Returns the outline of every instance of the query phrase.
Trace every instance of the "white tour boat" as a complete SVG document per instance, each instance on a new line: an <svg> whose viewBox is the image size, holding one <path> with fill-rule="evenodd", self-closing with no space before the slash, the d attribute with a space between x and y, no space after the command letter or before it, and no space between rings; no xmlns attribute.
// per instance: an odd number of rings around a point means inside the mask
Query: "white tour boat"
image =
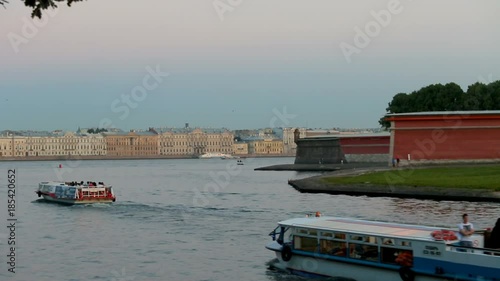
<svg viewBox="0 0 500 281"><path fill-rule="evenodd" d="M205 153L199 156L200 159L205 159L220 158L226 156L226 154L220 153Z"/></svg>
<svg viewBox="0 0 500 281"><path fill-rule="evenodd" d="M279 222L277 228L270 233L274 240L265 247L277 253L277 266L294 274L312 277L336 277L351 278L357 281L376 281L401 280L405 281L424 280L483 280L496 281L500 280L500 249L492 249L484 248L485 240L484 231L477 231L472 237L475 247L466 247L460 246L455 230L433 227L333 217L322 217L318 213L316 217L296 218Z"/></svg>
<svg viewBox="0 0 500 281"><path fill-rule="evenodd" d="M71 205L78 204L105 203L109 203L117 201L112 186L105 185L102 181L98 183L94 182L82 182L41 182L36 192L38 196L48 201Z"/></svg>

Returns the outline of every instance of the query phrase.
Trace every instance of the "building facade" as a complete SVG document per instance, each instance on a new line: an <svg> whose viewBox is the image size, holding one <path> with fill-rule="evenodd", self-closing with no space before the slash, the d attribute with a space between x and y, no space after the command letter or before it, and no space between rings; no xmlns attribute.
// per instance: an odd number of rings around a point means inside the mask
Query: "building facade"
<svg viewBox="0 0 500 281"><path fill-rule="evenodd" d="M207 153L216 153L233 154L234 134L226 129L203 129L197 128L193 129L189 128L181 128L183 129L173 128L169 129L166 128L162 129L155 129L159 136L159 154L167 156L191 156L195 157Z"/></svg>
<svg viewBox="0 0 500 281"><path fill-rule="evenodd" d="M127 133L125 132L120 132L114 133L110 132L102 133L106 143L107 151L107 155L113 157L130 157L153 156L157 156L159 153L158 148L159 138L157 132L151 131L139 132L132 131Z"/></svg>
<svg viewBox="0 0 500 281"><path fill-rule="evenodd" d="M290 156L295 156L297 152L297 145L294 140L294 133L296 129L298 129L300 134L300 138L305 138L306 136L306 129L304 128L284 128L283 131L283 154Z"/></svg>
<svg viewBox="0 0 500 281"><path fill-rule="evenodd" d="M390 159L399 158L402 165L409 164L475 161L488 162L500 161L500 111L457 111L455 112L426 112L389 114L387 120L391 121Z"/></svg>
<svg viewBox="0 0 500 281"><path fill-rule="evenodd" d="M233 154L238 155L248 155L249 151L248 150L248 143L244 142L235 142L233 145Z"/></svg>
<svg viewBox="0 0 500 281"><path fill-rule="evenodd" d="M265 139L255 138L253 139L247 140L248 144L248 152L249 154L258 155L274 155L283 154L283 141L280 139Z"/></svg>
<svg viewBox="0 0 500 281"><path fill-rule="evenodd" d="M26 148L25 143L25 139L21 136L9 135L11 136L7 135L5 136L1 136L0 139L0 157L21 157L25 155Z"/></svg>
<svg viewBox="0 0 500 281"><path fill-rule="evenodd" d="M98 134L92 135L87 135L70 132L54 131L56 132L39 132L28 131L19 133L14 136L6 137L0 137L0 157L46 157L65 156L106 155L106 146L103 136Z"/></svg>

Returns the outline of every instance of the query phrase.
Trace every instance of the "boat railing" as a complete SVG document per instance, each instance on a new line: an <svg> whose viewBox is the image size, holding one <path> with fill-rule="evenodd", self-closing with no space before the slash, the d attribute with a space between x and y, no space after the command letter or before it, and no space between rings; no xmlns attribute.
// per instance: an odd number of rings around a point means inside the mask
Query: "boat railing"
<svg viewBox="0 0 500 281"><path fill-rule="evenodd" d="M459 242L451 244L448 244L447 249L448 251L457 252L470 253L486 255L490 255L499 256L500 258L500 249L485 248L477 247L463 246L459 245Z"/></svg>

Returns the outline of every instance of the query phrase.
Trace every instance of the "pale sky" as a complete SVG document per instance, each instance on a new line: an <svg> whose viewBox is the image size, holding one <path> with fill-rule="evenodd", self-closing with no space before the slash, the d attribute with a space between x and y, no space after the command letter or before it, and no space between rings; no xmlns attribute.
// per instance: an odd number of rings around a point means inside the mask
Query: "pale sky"
<svg viewBox="0 0 500 281"><path fill-rule="evenodd" d="M315 128L357 128L378 127L378 120L395 94L414 91L430 84L455 82L464 89L472 83L500 80L500 1L412 0L266 0L90 0L74 4L69 8L62 4L41 22L30 18L30 11L20 0L11 0L6 9L0 8L0 130L75 130L79 127L115 126L123 129L157 127L183 127L185 122L197 127L225 127L231 129L303 126ZM161 73L156 80L148 73L156 69Z"/></svg>

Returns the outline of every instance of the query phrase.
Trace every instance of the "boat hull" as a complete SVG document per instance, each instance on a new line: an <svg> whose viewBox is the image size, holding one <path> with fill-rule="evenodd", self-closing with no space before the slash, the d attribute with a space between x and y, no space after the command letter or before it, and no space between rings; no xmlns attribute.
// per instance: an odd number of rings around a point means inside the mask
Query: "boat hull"
<svg viewBox="0 0 500 281"><path fill-rule="evenodd" d="M54 198L49 195L42 195L41 198L46 201L65 205L82 205L86 204L105 203L111 203L115 202L115 199L107 198L101 198L90 200L76 200L72 199Z"/></svg>
<svg viewBox="0 0 500 281"><path fill-rule="evenodd" d="M358 281L376 281L399 280L403 280L398 271L393 269L386 269L377 267L373 267L361 264L356 264L337 261L331 261L318 258L297 255L293 255L291 259L287 262L282 259L281 252L276 252L276 257L279 263L279 268L286 269L289 273L300 276L311 278L316 278L327 277L351 279ZM440 278L416 274L414 281L443 281L448 279Z"/></svg>

